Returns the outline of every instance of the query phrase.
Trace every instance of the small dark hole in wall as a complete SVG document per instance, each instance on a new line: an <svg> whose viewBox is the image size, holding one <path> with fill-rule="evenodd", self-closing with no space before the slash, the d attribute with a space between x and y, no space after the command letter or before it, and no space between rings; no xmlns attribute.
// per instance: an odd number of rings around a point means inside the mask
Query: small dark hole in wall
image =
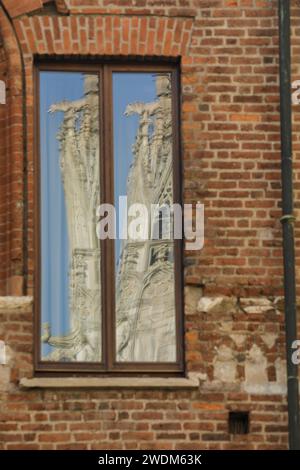
<svg viewBox="0 0 300 470"><path fill-rule="evenodd" d="M229 412L229 433L232 434L248 434L249 432L249 412Z"/></svg>

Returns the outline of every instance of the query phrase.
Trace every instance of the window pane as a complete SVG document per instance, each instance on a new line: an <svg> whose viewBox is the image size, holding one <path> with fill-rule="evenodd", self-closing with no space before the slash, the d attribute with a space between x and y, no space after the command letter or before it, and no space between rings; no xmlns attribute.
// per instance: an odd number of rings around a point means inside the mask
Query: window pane
<svg viewBox="0 0 300 470"><path fill-rule="evenodd" d="M41 300L42 329L41 334L42 360L64 362L72 361L95 362L101 361L100 274L100 246L96 231L96 209L99 204L99 92L98 75L69 72L42 71L40 75L40 155L41 189Z"/></svg>
<svg viewBox="0 0 300 470"><path fill-rule="evenodd" d="M120 196L127 196L128 217L127 221L129 235L127 239L117 240L115 246L116 272L116 357L118 362L176 362L176 329L174 271L174 244L171 232L170 207L173 202L172 119L171 73L113 73L114 177L116 207ZM143 204L143 223L140 227L140 237L131 232L137 218L142 214L138 211L135 216L132 204ZM163 210L151 215L151 205L164 206Z"/></svg>

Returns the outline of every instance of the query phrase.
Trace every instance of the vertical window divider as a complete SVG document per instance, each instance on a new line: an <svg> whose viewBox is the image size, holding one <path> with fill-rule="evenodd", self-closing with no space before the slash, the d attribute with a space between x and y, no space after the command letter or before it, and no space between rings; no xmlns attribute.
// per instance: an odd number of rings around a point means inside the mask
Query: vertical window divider
<svg viewBox="0 0 300 470"><path fill-rule="evenodd" d="M113 104L112 89L112 72L110 66L104 63L103 70L103 87L104 91L103 100L103 110L105 118L103 127L104 151L103 157L104 159L104 175L105 179L104 186L104 202L114 205L114 173L113 150L113 115L112 108ZM106 298L105 307L103 314L105 318L106 328L105 334L107 347L106 349L107 369L111 370L114 362L115 354L115 272L114 249L114 240L107 238L103 242L105 257L105 285L103 291Z"/></svg>
<svg viewBox="0 0 300 470"><path fill-rule="evenodd" d="M106 199L106 182L105 171L106 167L105 162L105 126L104 110L105 100L104 71L104 66L99 66L99 80L100 85L99 90L99 117L100 121L99 130L100 150L99 155L100 163L99 161L100 181L100 204L104 203ZM107 332L108 330L106 314L105 313L107 309L106 280L106 253L105 240L100 240L100 258L101 280L101 312L100 312L102 324L102 355L104 370L108 371L107 344Z"/></svg>

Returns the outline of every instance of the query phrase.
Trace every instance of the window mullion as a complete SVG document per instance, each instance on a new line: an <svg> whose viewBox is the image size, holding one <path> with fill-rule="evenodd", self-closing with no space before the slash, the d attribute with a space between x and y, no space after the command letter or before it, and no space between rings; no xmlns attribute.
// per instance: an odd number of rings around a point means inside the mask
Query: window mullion
<svg viewBox="0 0 300 470"><path fill-rule="evenodd" d="M114 184L113 145L113 136L112 103L112 73L109 65L103 65L103 134L104 150L103 155L104 167L102 183L103 183L103 193L104 197L103 202L114 205ZM106 349L105 353L106 361L106 367L109 372L112 369L115 355L115 284L114 280L115 276L114 249L114 240L109 238L102 240L105 271L103 291L105 299L105 307L103 313L105 320L105 339Z"/></svg>

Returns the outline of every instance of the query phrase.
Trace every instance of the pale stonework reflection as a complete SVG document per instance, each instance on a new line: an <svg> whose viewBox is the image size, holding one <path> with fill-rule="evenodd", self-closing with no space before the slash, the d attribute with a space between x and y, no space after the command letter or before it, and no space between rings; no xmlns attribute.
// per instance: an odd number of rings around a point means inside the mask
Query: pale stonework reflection
<svg viewBox="0 0 300 470"><path fill-rule="evenodd" d="M149 220L150 234L147 241L124 240L122 250L116 286L117 350L117 360L129 362L176 362L175 305L173 249L173 240L168 237L164 240L150 240L158 220L154 220L152 228ZM133 148L133 162L128 177L127 187L128 207L136 203L144 204L151 215L151 204L166 205L170 206L173 202L172 123L171 74L155 74L155 82L157 99L153 102L128 104L124 115L138 114L139 120L136 138Z"/></svg>
<svg viewBox="0 0 300 470"><path fill-rule="evenodd" d="M99 204L99 119L98 78L92 75L84 75L84 97L77 101L66 101L54 104L49 111L53 113L60 111L65 114L58 136L60 147L60 165L65 197L69 240L69 289L70 333L60 337L51 335L51 324L43 324L42 341L52 346L54 350L42 360L69 361L101 361L101 337L100 252L100 243L96 235L96 209ZM116 359L120 362L176 362L176 337L173 239L152 240L150 235L148 241L123 240L116 280ZM134 203L143 203L150 210L152 204L173 204L172 123L171 74L154 74L157 99L150 103L129 103L125 111L126 116L138 115L138 124L136 138L132 150L133 160L128 176L127 188L128 206ZM151 234L156 229L150 226Z"/></svg>
<svg viewBox="0 0 300 470"><path fill-rule="evenodd" d="M98 96L99 92L98 77L94 75L84 75L84 97L76 101L64 101L51 105L49 113L64 112L64 117L57 138L59 142L60 166L65 198L69 248L69 288L70 334L58 337L51 335L51 324L47 323L43 325L42 341L55 349L44 359L58 361L83 361L92 362L101 360L101 319L99 314L101 309L100 282L100 244L95 231L96 221L95 208L100 201L99 194L99 101Z"/></svg>

